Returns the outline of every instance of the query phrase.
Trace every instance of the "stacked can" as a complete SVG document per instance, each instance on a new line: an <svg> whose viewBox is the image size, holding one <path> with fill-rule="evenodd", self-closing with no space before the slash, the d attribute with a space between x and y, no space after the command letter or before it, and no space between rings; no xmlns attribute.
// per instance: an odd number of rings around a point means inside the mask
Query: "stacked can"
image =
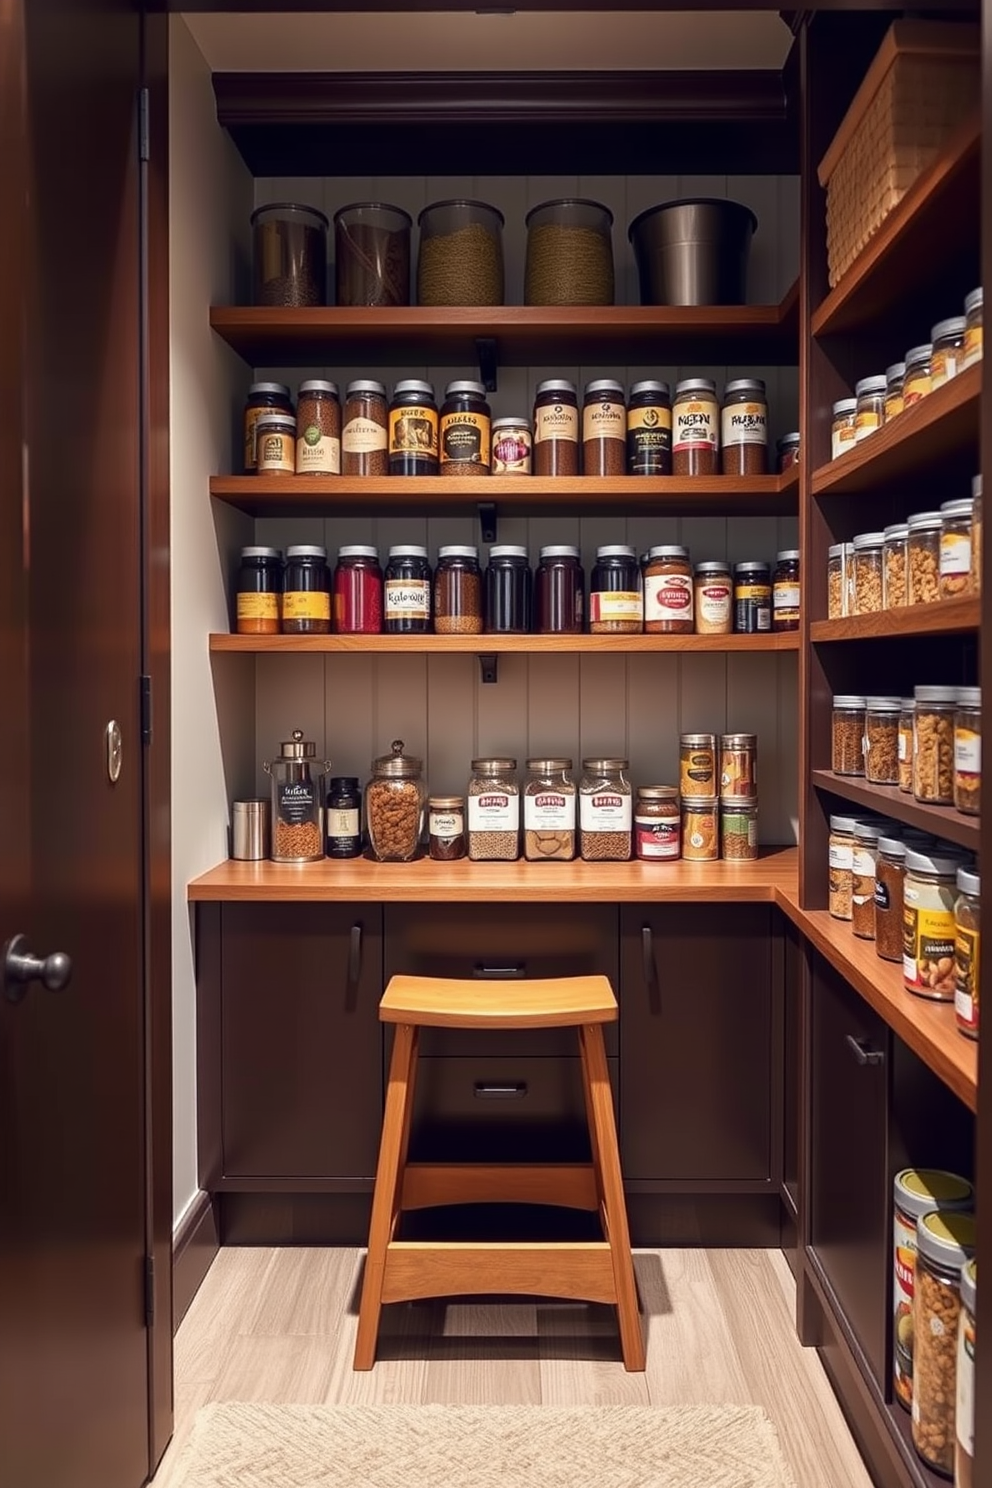
<svg viewBox="0 0 992 1488"><path fill-rule="evenodd" d="M720 833L721 855L726 860L755 860L758 855L758 801L756 767L757 738L755 734L733 733L720 736Z"/></svg>

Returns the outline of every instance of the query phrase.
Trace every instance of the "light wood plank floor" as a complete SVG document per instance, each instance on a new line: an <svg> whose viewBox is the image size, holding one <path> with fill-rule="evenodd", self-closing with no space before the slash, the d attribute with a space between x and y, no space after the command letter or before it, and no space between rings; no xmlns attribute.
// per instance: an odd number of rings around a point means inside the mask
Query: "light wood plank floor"
<svg viewBox="0 0 992 1488"><path fill-rule="evenodd" d="M351 1249L289 1248L226 1248L219 1253L176 1337L176 1435L153 1482L155 1488L174 1488L177 1458L199 1408L213 1401L252 1400L280 1403L523 1403L552 1405L758 1403L773 1421L801 1488L872 1488L815 1352L801 1348L794 1331L794 1285L786 1260L777 1250L638 1250L634 1259L647 1332L647 1371L630 1375L621 1368L613 1311L607 1307L522 1301L464 1304L429 1302L384 1308L377 1365L371 1373L355 1374L351 1367L363 1251Z"/></svg>

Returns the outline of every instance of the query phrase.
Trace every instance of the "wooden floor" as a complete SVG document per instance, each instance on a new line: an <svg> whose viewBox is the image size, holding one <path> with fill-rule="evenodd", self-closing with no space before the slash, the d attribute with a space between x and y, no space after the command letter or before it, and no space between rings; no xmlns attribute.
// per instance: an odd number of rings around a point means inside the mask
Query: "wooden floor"
<svg viewBox="0 0 992 1488"><path fill-rule="evenodd" d="M459 1304L421 1303L384 1308L378 1362L371 1373L354 1374L351 1365L363 1252L352 1249L227 1248L220 1252L178 1332L176 1343L176 1435L153 1482L155 1488L176 1488L176 1460L199 1408L212 1401L249 1400L282 1403L522 1403L551 1405L757 1403L769 1412L800 1488L870 1488L870 1483L815 1352L800 1347L793 1328L794 1284L780 1251L676 1249L636 1252L635 1267L647 1331L647 1371L628 1375L621 1366L613 1312L606 1307L552 1303Z"/></svg>

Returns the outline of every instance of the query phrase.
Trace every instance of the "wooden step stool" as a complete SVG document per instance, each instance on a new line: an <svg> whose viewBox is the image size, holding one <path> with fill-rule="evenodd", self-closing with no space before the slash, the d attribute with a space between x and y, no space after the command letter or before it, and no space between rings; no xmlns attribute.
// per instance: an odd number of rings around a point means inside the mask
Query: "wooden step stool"
<svg viewBox="0 0 992 1488"><path fill-rule="evenodd" d="M606 976L595 975L543 980L462 980L394 975L380 1002L380 1020L396 1024L374 1193L354 1362L355 1371L373 1368L381 1304L430 1297L488 1293L531 1294L614 1304L617 1309L623 1361L627 1371L643 1371L645 1362L602 1025L618 1018L616 999ZM571 1026L577 1030L592 1155L592 1163L511 1165L407 1163L420 1027L525 1029ZM587 1243L469 1243L396 1240L401 1211L448 1204L485 1202L551 1204L599 1212L605 1239Z"/></svg>

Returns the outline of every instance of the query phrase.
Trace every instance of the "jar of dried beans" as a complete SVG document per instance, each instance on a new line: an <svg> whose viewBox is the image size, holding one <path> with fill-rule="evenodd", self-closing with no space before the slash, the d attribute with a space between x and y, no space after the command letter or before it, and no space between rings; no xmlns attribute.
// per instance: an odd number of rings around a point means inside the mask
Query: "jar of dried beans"
<svg viewBox="0 0 992 1488"><path fill-rule="evenodd" d="M932 347L930 343L925 343L908 350L906 354L903 388L904 408L908 408L928 396L931 390L931 357Z"/></svg>
<svg viewBox="0 0 992 1488"><path fill-rule="evenodd" d="M758 856L758 804L753 798L722 797L720 807L721 855L727 861L747 861L756 860Z"/></svg>
<svg viewBox="0 0 992 1488"><path fill-rule="evenodd" d="M529 861L570 861L576 857L576 786L571 776L572 762L570 758L527 759L528 778L524 788L524 856Z"/></svg>
<svg viewBox="0 0 992 1488"><path fill-rule="evenodd" d="M904 939L903 976L906 989L919 996L938 1001L953 1002L955 991L954 955L955 945L954 903L956 896L956 874L960 859L931 852L909 848L906 855L906 874L903 886L904 908Z"/></svg>
<svg viewBox="0 0 992 1488"><path fill-rule="evenodd" d="M898 837L883 835L878 838L875 877L875 936L876 954L887 961L901 963L903 956L903 882L905 874L906 844Z"/></svg>
<svg viewBox="0 0 992 1488"><path fill-rule="evenodd" d="M733 627L733 581L728 563L722 560L712 560L696 564L694 572L694 603L696 632L700 634L731 634Z"/></svg>
<svg viewBox="0 0 992 1488"><path fill-rule="evenodd" d="M491 410L486 398L486 389L484 383L472 381L453 381L446 386L444 401L440 410L439 433L439 474L446 476L480 476L489 474L491 467Z"/></svg>
<svg viewBox="0 0 992 1488"><path fill-rule="evenodd" d="M716 396L716 384L709 379L693 378L677 383L673 405L673 473L678 476L715 476L719 469L719 439L720 411Z"/></svg>
<svg viewBox="0 0 992 1488"><path fill-rule="evenodd" d="M855 442L860 442L883 426L885 417L886 375L874 375L860 380L855 387L856 401L855 424Z"/></svg>
<svg viewBox="0 0 992 1488"><path fill-rule="evenodd" d="M671 391L668 383L661 381L644 381L632 384L627 408L626 429L627 470L630 475L666 475L672 472L672 420Z"/></svg>
<svg viewBox="0 0 992 1488"><path fill-rule="evenodd" d="M580 851L584 861L628 861L631 856L632 814L632 790L627 776L628 762L624 758L588 758L583 760L583 774L579 788L580 834Z"/></svg>
<svg viewBox="0 0 992 1488"><path fill-rule="evenodd" d="M481 634L483 626L482 577L475 546L447 545L439 548L434 580L434 627L437 634Z"/></svg>
<svg viewBox="0 0 992 1488"><path fill-rule="evenodd" d="M342 432L342 473L346 476L385 476L388 472L388 407L385 386L380 382L369 380L356 380L347 385Z"/></svg>
<svg viewBox="0 0 992 1488"><path fill-rule="evenodd" d="M866 698L854 695L835 695L833 699L831 727L831 769L837 774L855 776L864 775L864 743Z"/></svg>
<svg viewBox="0 0 992 1488"><path fill-rule="evenodd" d="M692 571L687 548L677 545L659 545L651 548L648 562L643 571L644 599L644 629L646 633L689 634L693 633L693 590Z"/></svg>
<svg viewBox="0 0 992 1488"><path fill-rule="evenodd" d="M829 819L828 857L829 869L829 889L828 906L830 915L835 918L850 921L852 916L854 830L855 818L832 814Z"/></svg>
<svg viewBox="0 0 992 1488"><path fill-rule="evenodd" d="M426 795L421 759L405 755L403 741L397 740L391 744L391 753L372 760L372 775L366 786L365 799L366 822L371 850L378 861L410 861L417 855L423 830Z"/></svg>
<svg viewBox="0 0 992 1488"><path fill-rule="evenodd" d="M880 531L858 534L854 539L854 579L855 601L854 613L858 615L879 612L883 607L883 552L884 534Z"/></svg>
<svg viewBox="0 0 992 1488"><path fill-rule="evenodd" d="M962 1266L974 1255L977 1233L974 1214L936 1211L924 1215L918 1220L913 1333L914 1337L912 1439L918 1455L930 1467L950 1478L954 1466L957 1342L961 1297L960 1281Z"/></svg>
<svg viewBox="0 0 992 1488"><path fill-rule="evenodd" d="M847 398L834 403L832 409L831 442L831 458L836 459L855 446L855 418L857 407L857 399Z"/></svg>
<svg viewBox="0 0 992 1488"><path fill-rule="evenodd" d="M942 1170L906 1168L896 1174L893 1187L893 1305L894 1325L893 1348L893 1383L895 1399L909 1411L912 1406L913 1384L913 1315L916 1265L918 1252L917 1225L922 1216L939 1211L969 1211L973 1203L973 1187L967 1180Z"/></svg>
<svg viewBox="0 0 992 1488"><path fill-rule="evenodd" d="M964 814L977 816L980 812L981 778L981 687L964 687L957 690L957 703L954 721L954 806Z"/></svg>
<svg viewBox="0 0 992 1488"><path fill-rule="evenodd" d="M864 759L866 781L875 784L898 785L898 759L899 717L901 709L901 700L896 697L868 697L866 703Z"/></svg>
<svg viewBox="0 0 992 1488"><path fill-rule="evenodd" d="M758 379L739 379L726 383L721 414L721 461L723 473L731 475L764 475L767 471L767 433L768 413L765 381Z"/></svg>
<svg viewBox="0 0 992 1488"><path fill-rule="evenodd" d="M611 379L598 379L585 384L582 419L583 471L586 476L618 476L626 473L626 425L627 417L623 384Z"/></svg>
<svg viewBox="0 0 992 1488"><path fill-rule="evenodd" d="M911 604L935 602L940 598L940 539L942 520L939 510L912 514L908 520L909 600Z"/></svg>
<svg viewBox="0 0 992 1488"><path fill-rule="evenodd" d="M931 388L935 389L952 379L963 369L966 320L964 316L955 316L946 319L933 326L931 333L932 341L931 364Z"/></svg>
<svg viewBox="0 0 992 1488"><path fill-rule="evenodd" d="M913 778L913 794L917 800L936 805L953 805L954 755L954 718L957 702L957 688L941 686L919 686L914 689Z"/></svg>
<svg viewBox="0 0 992 1488"><path fill-rule="evenodd" d="M828 547L827 580L828 619L842 619L846 614L845 597L844 544L838 543Z"/></svg>
<svg viewBox="0 0 992 1488"><path fill-rule="evenodd" d="M956 875L957 896L954 907L955 923L955 1013L957 1028L964 1035L977 1039L979 1033L980 978L980 876L977 866L960 866Z"/></svg>
<svg viewBox="0 0 992 1488"><path fill-rule="evenodd" d="M517 760L506 757L472 759L472 773L467 792L468 827L468 857L474 861L515 861L519 856L520 798L516 774Z"/></svg>
<svg viewBox="0 0 992 1488"><path fill-rule="evenodd" d="M879 828L876 820L862 819L855 822L852 855L852 929L855 936L863 939L874 940L876 932L875 919L875 894L877 849Z"/></svg>
<svg viewBox="0 0 992 1488"><path fill-rule="evenodd" d="M591 578L589 600L589 631L594 634L609 634L640 633L643 627L643 597L640 586L640 575L635 548L627 545L606 545L598 548Z"/></svg>
<svg viewBox="0 0 992 1488"><path fill-rule="evenodd" d="M973 500L969 497L943 502L940 509L942 520L939 556L939 592L941 600L971 593L971 544L973 509Z"/></svg>
<svg viewBox="0 0 992 1488"><path fill-rule="evenodd" d="M896 523L885 527L883 533L883 608L887 609L905 606L909 603L908 582L908 523Z"/></svg>
<svg viewBox="0 0 992 1488"><path fill-rule="evenodd" d="M316 747L314 742L304 740L302 730L296 729L289 740L280 743L280 755L276 760L263 762L263 768L271 776L271 807L272 823L271 856L275 862L302 863L324 859L324 849L320 787L313 775ZM331 761L325 759L320 774L329 773Z"/></svg>
<svg viewBox="0 0 992 1488"><path fill-rule="evenodd" d="M679 792L677 786L639 786L637 792L634 815L634 846L636 859L644 861L671 861L680 858L681 845Z"/></svg>
<svg viewBox="0 0 992 1488"><path fill-rule="evenodd" d="M383 578L376 547L351 543L339 549L333 584L333 606L334 628L339 633L377 634L382 630Z"/></svg>
<svg viewBox="0 0 992 1488"><path fill-rule="evenodd" d="M564 379L550 379L537 384L533 415L533 469L536 476L559 477L576 476L579 472L579 419L576 386Z"/></svg>
<svg viewBox="0 0 992 1488"><path fill-rule="evenodd" d="M341 469L341 409L337 384L322 380L309 380L301 383L298 392L296 454L296 474L337 475Z"/></svg>

